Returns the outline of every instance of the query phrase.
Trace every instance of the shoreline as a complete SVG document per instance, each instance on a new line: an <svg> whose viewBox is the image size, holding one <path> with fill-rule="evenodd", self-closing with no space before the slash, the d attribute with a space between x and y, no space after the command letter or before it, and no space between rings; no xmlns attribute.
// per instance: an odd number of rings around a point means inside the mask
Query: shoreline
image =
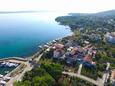
<svg viewBox="0 0 115 86"><path fill-rule="evenodd" d="M66 37L74 35L73 34L73 32L71 32L71 33L66 35L66 36L54 39L54 40L47 42L45 44L37 46L42 49L46 46L45 45L51 46L49 45L51 45L55 42L53 41L57 41L61 40ZM24 58L27 59L31 59L35 57L36 57L36 54L37 56L40 52L40 50L37 51L37 52L30 56Z"/></svg>
<svg viewBox="0 0 115 86"><path fill-rule="evenodd" d="M32 59L33 58L37 55L38 55L40 50L39 50L33 54L29 56L21 57L16 56L10 57L1 57L0 60L1 61L13 59L17 60L21 60L25 61L23 60L27 61L28 59ZM45 45L48 45L53 44L53 41L57 41L61 40L66 37L74 35L73 34L73 32L70 32L72 33L65 35L67 36L57 38L45 43L45 44L37 46L38 47L42 49L42 47L43 49Z"/></svg>

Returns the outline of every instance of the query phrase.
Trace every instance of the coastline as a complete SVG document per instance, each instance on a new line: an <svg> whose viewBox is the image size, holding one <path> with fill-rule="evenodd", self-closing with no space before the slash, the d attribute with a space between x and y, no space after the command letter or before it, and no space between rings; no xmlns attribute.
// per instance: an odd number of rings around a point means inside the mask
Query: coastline
<svg viewBox="0 0 115 86"><path fill-rule="evenodd" d="M15 56L11 57L4 57L0 58L0 61L3 61L12 59L19 60L23 60L24 61L25 60L26 61L33 58L37 55L38 55L40 50L38 50L38 51L31 55L26 57L27 56L23 57L19 57ZM45 43L45 44L37 46L38 47L41 49L44 48L45 45L48 45L53 44L53 41L57 41L61 40L66 37L74 35L73 34L73 32L70 33L63 37L60 37Z"/></svg>
<svg viewBox="0 0 115 86"><path fill-rule="evenodd" d="M73 34L73 32L71 32L71 33L66 35L66 36L54 39L54 40L47 42L43 45L39 45L38 47L42 49L46 46L44 45L48 45L49 46L53 44L55 42L53 41L58 41L64 39L66 37L74 35ZM31 59L37 56L40 52L40 50L37 51L37 52L30 56L24 58L27 59Z"/></svg>
<svg viewBox="0 0 115 86"><path fill-rule="evenodd" d="M28 62L31 61L39 61L44 52L41 52L40 51L40 50L38 51L34 54L31 56L23 58L21 57L12 57L4 58L0 59L0 62L12 62L19 63L21 64L14 69L2 77L10 77L10 79L7 83L6 81L6 86L10 85L8 84L12 85L13 84L15 80L21 80L23 76L25 73L25 72L29 71L34 67ZM42 46L41 45L41 51L43 49L43 51L45 50L46 52L46 48L50 48L53 44L59 41L64 39L65 38L73 35L73 33L69 33L71 34L67 34L67 35L63 37L57 38L54 40L50 41L46 43ZM49 47L44 47L47 45Z"/></svg>

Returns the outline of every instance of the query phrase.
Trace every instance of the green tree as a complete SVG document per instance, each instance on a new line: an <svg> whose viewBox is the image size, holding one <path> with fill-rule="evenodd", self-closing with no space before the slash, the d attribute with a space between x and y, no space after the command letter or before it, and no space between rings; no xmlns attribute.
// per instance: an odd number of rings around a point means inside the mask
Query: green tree
<svg viewBox="0 0 115 86"><path fill-rule="evenodd" d="M44 76L40 76L42 77L37 76L33 78L33 82L34 86L37 86L35 85L40 86L51 86L55 84L55 80L51 77L53 76L50 76L47 72Z"/></svg>
<svg viewBox="0 0 115 86"><path fill-rule="evenodd" d="M56 81L61 77L63 69L61 65L60 64L56 64L52 63L53 64L43 64L43 68L46 69L46 70Z"/></svg>

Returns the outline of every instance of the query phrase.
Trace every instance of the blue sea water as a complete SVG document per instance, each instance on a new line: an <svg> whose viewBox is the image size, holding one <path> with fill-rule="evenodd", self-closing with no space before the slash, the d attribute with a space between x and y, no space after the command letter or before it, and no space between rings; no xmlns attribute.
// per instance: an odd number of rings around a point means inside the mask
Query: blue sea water
<svg viewBox="0 0 115 86"><path fill-rule="evenodd" d="M38 51L38 46L43 44L54 39L66 36L66 35L71 33L71 31L64 26L59 25L56 21L55 23L55 18L58 16L65 15L65 13L46 12L45 12L41 12L36 13L14 13L4 14L0 14L0 58L10 57L17 56L21 57L25 57L29 56L33 54Z"/></svg>

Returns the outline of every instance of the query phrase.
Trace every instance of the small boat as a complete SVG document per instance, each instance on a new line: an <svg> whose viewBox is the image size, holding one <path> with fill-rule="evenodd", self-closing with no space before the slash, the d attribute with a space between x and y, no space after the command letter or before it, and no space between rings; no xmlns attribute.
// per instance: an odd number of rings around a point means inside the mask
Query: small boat
<svg viewBox="0 0 115 86"><path fill-rule="evenodd" d="M37 46L40 48L42 48L42 46Z"/></svg>
<svg viewBox="0 0 115 86"><path fill-rule="evenodd" d="M0 74L0 78L3 78L3 76L4 75Z"/></svg>
<svg viewBox="0 0 115 86"><path fill-rule="evenodd" d="M7 81L11 79L11 77L4 77L4 80Z"/></svg>
<svg viewBox="0 0 115 86"><path fill-rule="evenodd" d="M6 81L2 80L0 81L0 85L4 86L6 83Z"/></svg>

